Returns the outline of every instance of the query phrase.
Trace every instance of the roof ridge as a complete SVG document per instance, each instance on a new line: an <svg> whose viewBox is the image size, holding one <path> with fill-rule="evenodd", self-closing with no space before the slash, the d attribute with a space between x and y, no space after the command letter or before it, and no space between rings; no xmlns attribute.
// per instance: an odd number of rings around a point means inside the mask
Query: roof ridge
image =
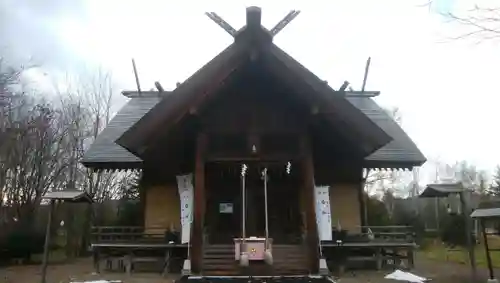
<svg viewBox="0 0 500 283"><path fill-rule="evenodd" d="M170 94L173 91L162 91L162 92L151 90L153 91L143 91L139 92L136 90L124 90L121 94L128 98L147 98L160 97L164 97Z"/></svg>

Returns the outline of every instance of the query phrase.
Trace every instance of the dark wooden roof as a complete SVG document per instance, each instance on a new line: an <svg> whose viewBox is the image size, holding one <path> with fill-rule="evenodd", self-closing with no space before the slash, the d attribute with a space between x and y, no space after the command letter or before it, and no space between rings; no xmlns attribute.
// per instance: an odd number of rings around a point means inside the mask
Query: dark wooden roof
<svg viewBox="0 0 500 283"><path fill-rule="evenodd" d="M182 119L194 105L201 104L207 97L218 90L236 70L255 60L260 60L264 61L272 73L288 83L293 85L292 89L301 89L300 94L306 99L314 98L323 106L328 108L332 116L328 118L332 124L332 128L349 129L349 134L353 135L364 155L367 156L391 141L391 137L375 123L345 99L344 92L336 91L323 81L278 47L272 43L272 37L268 31L259 24L257 25L243 27L237 34L233 43L174 90L168 99L164 99L115 141L120 145L136 155L141 156L149 145L153 144L159 137L160 133L157 129L162 128L164 133L173 125ZM247 20L249 14L247 9Z"/></svg>
<svg viewBox="0 0 500 283"><path fill-rule="evenodd" d="M162 99L157 95L140 97L136 95L127 102L113 118L104 130L99 134L97 138L84 155L82 162L85 166L96 168L108 168L112 169L124 167L124 169L140 167L142 160L114 142L126 131L138 121Z"/></svg>
<svg viewBox="0 0 500 283"><path fill-rule="evenodd" d="M419 166L426 162L426 158L407 134L388 114L385 110L378 105L374 100L368 97L351 97L347 96L347 100L359 109L381 128L394 139L393 140L367 157L365 166L368 168L372 167L377 168L410 168L414 166Z"/></svg>
<svg viewBox="0 0 500 283"><path fill-rule="evenodd" d="M428 184L424 191L419 195L419 197L426 198L435 198L446 197L451 194L458 194L467 191L467 190L463 185L461 182L454 182L452 183L432 184Z"/></svg>
<svg viewBox="0 0 500 283"><path fill-rule="evenodd" d="M89 194L85 191L77 191L69 190L63 191L65 190L61 191L56 191L48 192L42 197L43 199L52 200L59 200L67 202L78 203L92 203L93 199L90 194Z"/></svg>
<svg viewBox="0 0 500 283"><path fill-rule="evenodd" d="M336 91L278 47L272 43L272 34L260 25L260 15L249 17L250 8L247 12L247 25L238 31L235 37L235 42L223 51L170 93L161 99L154 95L140 96L127 94L132 98L128 103L114 118L87 152L82 161L86 166L104 168L109 167L116 168L120 166L139 167L142 161L140 158L147 148L160 138L160 133L164 133L192 110L205 101L206 97L218 91L237 70L250 63L260 60L275 77L296 91L307 101L313 101L324 108L331 129L342 130L354 140L367 161L366 167L404 168L421 165L425 158L404 131L370 98L360 97L348 97L344 91Z"/></svg>
<svg viewBox="0 0 500 283"><path fill-rule="evenodd" d="M117 144L115 140L128 130L148 112L156 106L162 98L156 93L143 93L143 98L133 92L126 92L128 97L132 97L128 102L116 115L110 122L108 126L101 132L97 139L86 152L83 158L82 163L86 166L96 168L135 168L140 166L142 160ZM393 140L389 143L366 158L366 167L383 168L406 168L422 165L426 160L424 156L400 126L370 97L351 97L347 94L346 98L350 103L359 109L375 123L390 135Z"/></svg>

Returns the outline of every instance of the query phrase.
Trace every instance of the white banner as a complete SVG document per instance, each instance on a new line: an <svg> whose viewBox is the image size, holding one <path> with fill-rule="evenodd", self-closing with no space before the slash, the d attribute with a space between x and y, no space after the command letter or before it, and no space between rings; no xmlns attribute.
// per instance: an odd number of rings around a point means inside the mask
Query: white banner
<svg viewBox="0 0 500 283"><path fill-rule="evenodd" d="M332 231L330 202L329 191L329 186L322 186L320 187L315 187L315 204L316 218L319 236L320 240L332 240Z"/></svg>
<svg viewBox="0 0 500 283"><path fill-rule="evenodd" d="M188 174L186 175L181 175L176 177L177 179L178 189L180 198L181 216L180 222L182 227L181 234L181 243L189 243L190 239L193 209L194 188L193 187L193 174Z"/></svg>

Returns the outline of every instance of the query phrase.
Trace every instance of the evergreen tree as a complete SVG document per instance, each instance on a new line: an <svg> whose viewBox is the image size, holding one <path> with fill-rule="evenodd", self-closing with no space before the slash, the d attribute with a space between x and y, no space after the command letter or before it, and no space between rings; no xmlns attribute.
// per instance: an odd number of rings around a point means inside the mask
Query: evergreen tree
<svg viewBox="0 0 500 283"><path fill-rule="evenodd" d="M118 212L117 222L116 225L127 226L140 226L143 219L141 211L141 207L139 198L140 182L142 176L141 172L135 172L130 175L122 185L120 195L120 202Z"/></svg>

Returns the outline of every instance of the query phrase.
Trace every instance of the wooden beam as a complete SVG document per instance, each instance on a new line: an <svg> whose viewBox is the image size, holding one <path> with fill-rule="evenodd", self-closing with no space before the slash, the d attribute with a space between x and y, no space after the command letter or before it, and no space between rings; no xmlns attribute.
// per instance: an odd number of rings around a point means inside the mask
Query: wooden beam
<svg viewBox="0 0 500 283"><path fill-rule="evenodd" d="M205 161L214 162L247 162L258 161L267 162L265 161L274 162L272 161L286 162L296 160L301 156L298 154L278 154L268 155L270 154L262 155L257 154L255 155L235 155L220 153L213 153L215 154L210 154L206 157Z"/></svg>
<svg viewBox="0 0 500 283"><path fill-rule="evenodd" d="M309 268L311 273L314 274L318 272L319 268L318 264L319 260L318 241L318 236L315 209L314 186L315 186L314 175L314 166L310 140L308 134L304 133L300 141L302 163L303 184L302 188L304 192L306 207L305 216L306 214L306 243L309 250Z"/></svg>
<svg viewBox="0 0 500 283"><path fill-rule="evenodd" d="M205 207L205 157L205 153L207 145L207 137L205 133L200 133L197 138L196 149L194 183L194 207L193 228L193 232L191 241L192 245L192 256L191 256L193 272L200 273L202 268L203 242L203 234Z"/></svg>

